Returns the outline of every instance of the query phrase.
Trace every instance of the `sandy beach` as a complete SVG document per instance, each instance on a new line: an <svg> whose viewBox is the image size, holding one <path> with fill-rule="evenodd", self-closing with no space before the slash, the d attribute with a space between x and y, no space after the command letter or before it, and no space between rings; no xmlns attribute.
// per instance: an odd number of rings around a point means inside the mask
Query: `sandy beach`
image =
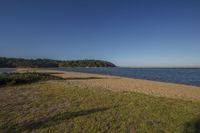
<svg viewBox="0 0 200 133"><path fill-rule="evenodd" d="M74 83L81 86L95 87L101 89L108 89L114 91L132 91L146 94L161 97L165 97L178 99L191 100L200 100L200 87L170 83L168 83L153 81L138 79L128 78L116 76L110 76L98 74L92 74L76 72L69 72L53 70L41 69L17 69L18 72L39 72L48 73L65 78L66 80Z"/></svg>

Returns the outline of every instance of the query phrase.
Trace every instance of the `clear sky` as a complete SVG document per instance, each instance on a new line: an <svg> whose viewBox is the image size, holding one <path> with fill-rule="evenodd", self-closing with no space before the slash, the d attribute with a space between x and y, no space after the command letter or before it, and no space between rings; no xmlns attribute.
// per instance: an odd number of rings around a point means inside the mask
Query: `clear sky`
<svg viewBox="0 0 200 133"><path fill-rule="evenodd" d="M200 0L112 0L28 0L0 0L0 56L12 57L35 58L44 58L68 60L69 59L101 59L111 61L120 66L200 66Z"/></svg>

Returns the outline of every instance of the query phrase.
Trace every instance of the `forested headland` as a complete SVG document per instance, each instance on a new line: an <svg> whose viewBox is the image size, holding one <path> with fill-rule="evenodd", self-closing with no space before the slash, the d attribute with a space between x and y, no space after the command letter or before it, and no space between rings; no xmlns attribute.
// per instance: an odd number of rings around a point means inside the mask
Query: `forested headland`
<svg viewBox="0 0 200 133"><path fill-rule="evenodd" d="M14 58L0 57L0 68L8 68L27 67L37 68L42 67L117 67L112 63L107 61L101 60L87 60L89 59L83 60L65 60L67 61L61 60L43 59L30 59L18 58Z"/></svg>

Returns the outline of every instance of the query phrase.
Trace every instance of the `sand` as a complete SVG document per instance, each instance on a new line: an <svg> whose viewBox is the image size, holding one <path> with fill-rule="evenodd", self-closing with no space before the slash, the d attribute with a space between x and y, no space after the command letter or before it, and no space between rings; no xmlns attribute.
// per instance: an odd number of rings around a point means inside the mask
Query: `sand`
<svg viewBox="0 0 200 133"><path fill-rule="evenodd" d="M85 86L93 88L95 87L101 89L108 89L114 91L132 91L146 94L161 97L189 100L200 100L200 87L191 86L172 83L166 83L162 82L154 81L139 79L128 78L116 76L110 76L98 74L92 74L76 72L69 72L53 70L41 69L17 69L18 72L23 72L32 71L39 72L50 73L53 75L60 76L66 79L67 82L72 82L76 84L81 86Z"/></svg>

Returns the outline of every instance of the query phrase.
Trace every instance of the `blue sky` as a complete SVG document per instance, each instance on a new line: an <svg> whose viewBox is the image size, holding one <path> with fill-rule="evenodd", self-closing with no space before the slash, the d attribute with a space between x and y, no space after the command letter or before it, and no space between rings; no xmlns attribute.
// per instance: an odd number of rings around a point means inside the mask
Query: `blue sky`
<svg viewBox="0 0 200 133"><path fill-rule="evenodd" d="M68 60L69 59L101 59L111 61L120 66L200 66L200 0L141 0L53 0L0 0L0 56L12 57L35 58L44 58Z"/></svg>

